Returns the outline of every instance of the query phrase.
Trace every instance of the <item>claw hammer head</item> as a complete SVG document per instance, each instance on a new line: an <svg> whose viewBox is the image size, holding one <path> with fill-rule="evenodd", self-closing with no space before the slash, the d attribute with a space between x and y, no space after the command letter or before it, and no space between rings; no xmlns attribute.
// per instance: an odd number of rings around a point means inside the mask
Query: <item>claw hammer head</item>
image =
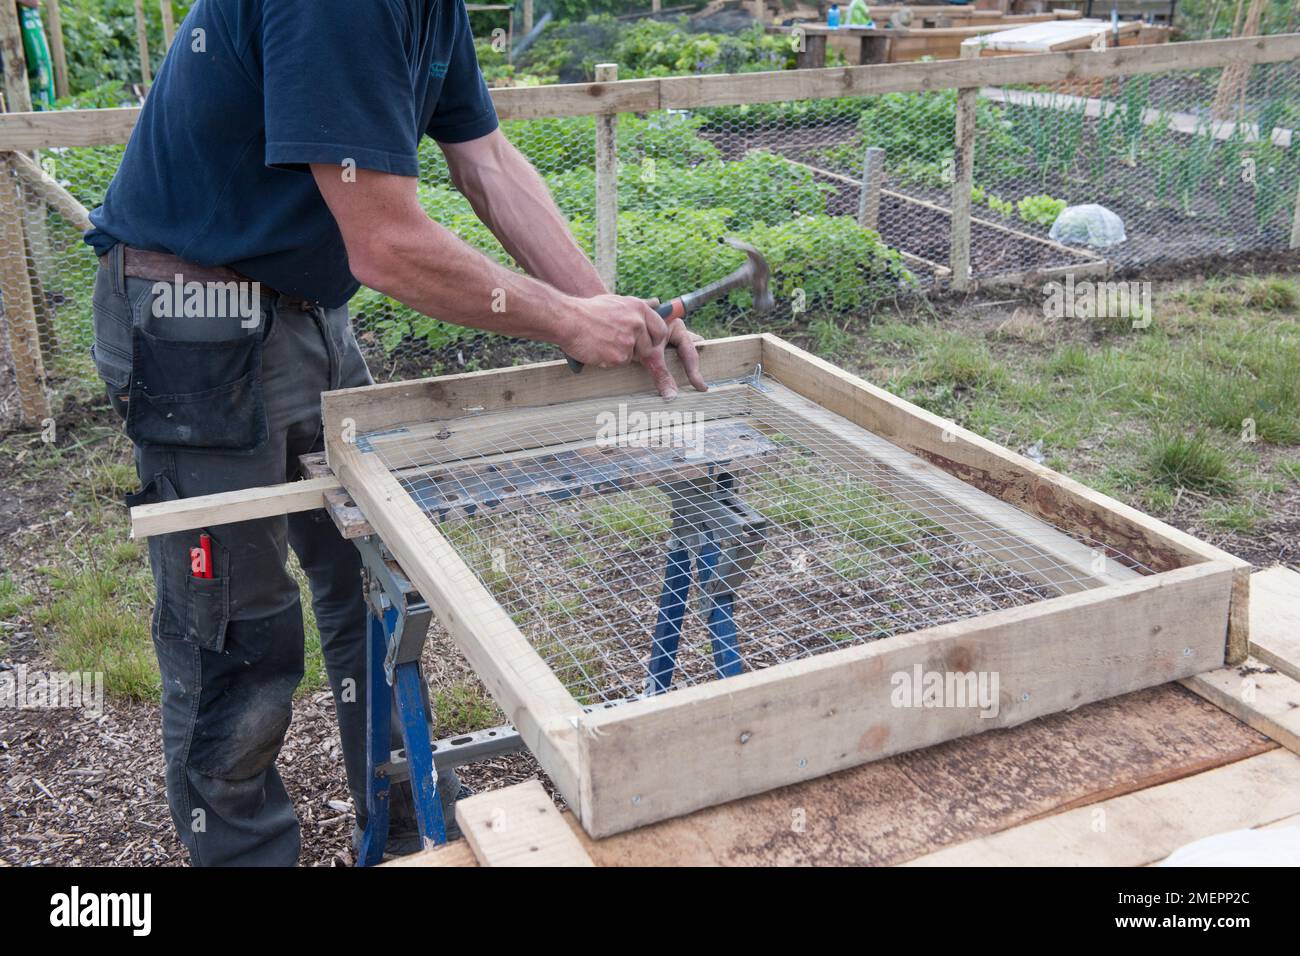
<svg viewBox="0 0 1300 956"><path fill-rule="evenodd" d="M752 245L730 237L724 237L721 241L745 253L747 258L744 264L727 276L690 293L685 294L671 303L671 312L664 317L679 318L694 311L704 304L714 300L736 289L746 288L752 292L754 310L761 313L771 309L775 303L769 287L770 269L764 257Z"/></svg>

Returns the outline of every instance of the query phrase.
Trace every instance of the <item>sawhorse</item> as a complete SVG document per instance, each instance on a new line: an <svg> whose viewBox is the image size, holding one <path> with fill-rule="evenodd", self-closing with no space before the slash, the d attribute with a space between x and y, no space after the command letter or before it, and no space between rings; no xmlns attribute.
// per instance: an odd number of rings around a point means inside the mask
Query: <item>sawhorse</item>
<svg viewBox="0 0 1300 956"><path fill-rule="evenodd" d="M432 712L419 662L433 614L375 534L353 539L363 559L368 610L367 647L367 825L358 851L357 866L371 866L381 861L388 838L392 784L408 779L410 783L417 827L425 847L446 842L447 835L439 784L441 776L455 782L454 768L473 761L524 749L516 728L506 725L435 741L430 732ZM403 749L392 751L392 720L395 711Z"/></svg>

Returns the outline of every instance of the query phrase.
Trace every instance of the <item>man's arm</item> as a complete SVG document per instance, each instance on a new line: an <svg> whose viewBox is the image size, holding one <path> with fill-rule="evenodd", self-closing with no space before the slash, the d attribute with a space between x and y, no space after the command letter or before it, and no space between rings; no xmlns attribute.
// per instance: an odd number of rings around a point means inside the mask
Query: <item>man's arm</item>
<svg viewBox="0 0 1300 956"><path fill-rule="evenodd" d="M423 313L455 324L552 343L577 360L602 367L621 365L635 358L647 366L660 393L670 398L677 390L665 364L663 351L667 333L663 320L640 299L607 294L600 288L585 294L571 293L497 264L430 219L418 203L415 178L361 169L345 179L339 166L311 164L313 176L342 233L353 275L361 282Z"/></svg>
<svg viewBox="0 0 1300 956"><path fill-rule="evenodd" d="M542 178L529 161L498 130L468 142L440 144L450 170L452 181L512 257L530 274L571 295L594 296L607 292L594 266L578 246ZM671 324L667 344L676 348L692 386L702 391L708 389L700 374L695 339L681 322Z"/></svg>

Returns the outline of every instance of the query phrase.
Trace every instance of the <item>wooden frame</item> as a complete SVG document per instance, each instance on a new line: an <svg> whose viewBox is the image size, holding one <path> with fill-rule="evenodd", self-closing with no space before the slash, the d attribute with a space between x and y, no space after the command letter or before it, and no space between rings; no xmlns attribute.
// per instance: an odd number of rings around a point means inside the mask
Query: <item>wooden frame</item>
<svg viewBox="0 0 1300 956"><path fill-rule="evenodd" d="M840 650L586 714L549 670L527 640L376 455L365 454L352 443L353 436L381 429L460 417L470 410L487 412L640 393L645 385L639 369L590 370L577 377L561 362L326 393L322 402L329 465L457 642L591 835L603 836L918 747L1024 721L1122 693L1208 671L1245 656L1250 565L918 408L768 334L711 341L700 349L704 375L712 381L743 377L759 365L799 402L816 403L825 417L819 428L846 421L888 442L901 468L913 468L963 483L969 495L996 498L1048 523L1019 533L1069 538L1055 529L1078 532L1130 553L1157 573L1120 576L1112 583L1027 605ZM889 701L895 674L925 671L997 672L1002 687L996 716L981 717L975 709L895 708Z"/></svg>

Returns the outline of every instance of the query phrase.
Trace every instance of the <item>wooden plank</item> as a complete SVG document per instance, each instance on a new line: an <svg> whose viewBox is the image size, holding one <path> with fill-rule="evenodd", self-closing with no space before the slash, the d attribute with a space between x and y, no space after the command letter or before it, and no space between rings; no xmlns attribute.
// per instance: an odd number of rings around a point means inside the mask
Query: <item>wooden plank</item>
<svg viewBox="0 0 1300 956"><path fill-rule="evenodd" d="M17 176L24 186L62 216L68 223L81 232L89 231L91 225L86 208L36 162L22 152L4 152L3 156L11 163Z"/></svg>
<svg viewBox="0 0 1300 956"><path fill-rule="evenodd" d="M578 812L586 832L598 837L936 743L1026 721L1091 702L1212 669L1221 663L1232 576L1230 564L1206 563L889 638L654 697L580 717L578 738L582 797ZM898 689L925 674L997 676L996 706L899 706Z"/></svg>
<svg viewBox="0 0 1300 956"><path fill-rule="evenodd" d="M470 410L489 411L551 405L578 400L654 392L648 375L639 364L612 369L589 368L576 376L563 360L516 367L333 391L321 396L327 446L347 434L358 435L403 425L427 423L438 419L461 418ZM761 339L757 334L712 340L699 345L701 373L708 382L732 380L752 374L761 357ZM686 393L691 389L675 352L668 351L668 367Z"/></svg>
<svg viewBox="0 0 1300 956"><path fill-rule="evenodd" d="M1300 754L1300 682L1249 657L1244 664L1229 666L1184 679L1180 683L1293 752Z"/></svg>
<svg viewBox="0 0 1300 956"><path fill-rule="evenodd" d="M330 464L377 533L466 656L467 660L570 805L579 806L575 723L581 709L513 622L375 454L364 454L336 433L325 434Z"/></svg>
<svg viewBox="0 0 1300 956"><path fill-rule="evenodd" d="M477 867L479 864L473 850L465 840L461 839L440 846L436 846L408 855L385 861L380 865L386 867Z"/></svg>
<svg viewBox="0 0 1300 956"><path fill-rule="evenodd" d="M1252 656L1300 682L1300 574L1283 566L1276 566L1250 575L1252 588L1250 649Z"/></svg>
<svg viewBox="0 0 1300 956"><path fill-rule="evenodd" d="M659 108L683 108L832 97L871 95L888 92L912 92L989 85L1040 84L1222 66L1229 63L1250 64L1287 61L1300 58L1300 34L1279 36L1200 41L1145 47L1121 47L1098 51L1078 51L985 58L747 74L668 77L659 80Z"/></svg>
<svg viewBox="0 0 1300 956"><path fill-rule="evenodd" d="M592 867L593 863L540 783L534 779L513 786L466 798L456 803L456 820L480 865L495 867L509 866Z"/></svg>
<svg viewBox="0 0 1300 956"><path fill-rule="evenodd" d="M599 115L596 120L595 181L596 208L595 213L595 265L606 290L615 292L617 275L618 156L617 145L617 112ZM618 66L613 63L602 63L595 66L595 78L599 83L617 82Z"/></svg>
<svg viewBox="0 0 1300 956"><path fill-rule="evenodd" d="M1227 562L1234 567L1234 587L1225 663L1237 663L1245 659L1249 632L1249 599L1251 564L935 415L795 347L774 336L764 334L762 357L764 371L805 397L986 492L1058 527L1101 541L1154 570L1163 571L1206 560Z"/></svg>
<svg viewBox="0 0 1300 956"><path fill-rule="evenodd" d="M109 109L87 109L32 112L13 112L0 114L0 148L18 151L30 151L55 147L97 146L126 143L139 115L140 107L126 107Z"/></svg>
<svg viewBox="0 0 1300 956"><path fill-rule="evenodd" d="M137 506L130 509L131 537L142 540L155 535L202 528L317 509L326 506L325 493L342 490L339 481L332 476L311 479Z"/></svg>
<svg viewBox="0 0 1300 956"><path fill-rule="evenodd" d="M723 74L626 80L613 83L558 84L539 87L496 88L490 91L499 116L502 120L729 105L982 86L1041 84L1214 67L1300 60L1300 33L1261 37L1199 41L1150 47L1122 47L1099 51L1014 55L1004 57L741 74ZM0 116L0 149L23 150L125 143L138 118L139 107L108 110L79 110L35 113L23 111Z"/></svg>
<svg viewBox="0 0 1300 956"><path fill-rule="evenodd" d="M555 84L537 87L517 87L495 88L490 91L500 120L518 120L543 117L595 115L614 112L646 112L660 109L659 78L625 80L612 83Z"/></svg>
<svg viewBox="0 0 1300 956"><path fill-rule="evenodd" d="M972 287L978 289L1014 288L1029 285L1041 286L1046 280L1069 275L1077 279L1088 276L1101 275L1108 275L1112 268L1111 263L1104 260L1092 260L1077 263L1012 272L1000 273L973 280Z"/></svg>
<svg viewBox="0 0 1300 956"><path fill-rule="evenodd" d="M70 93L60 11L59 0L45 0L45 20L53 67L56 97L60 98L67 97Z"/></svg>
<svg viewBox="0 0 1300 956"><path fill-rule="evenodd" d="M0 293L14 366L23 421L31 426L47 420L51 413L46 387L42 350L28 265L22 206L12 163L0 158Z"/></svg>
<svg viewBox="0 0 1300 956"><path fill-rule="evenodd" d="M770 383L765 398L794 415L793 432L815 434L818 452L836 467L854 470L898 496L900 506L914 510L998 561L1043 580L1067 593L1136 579L1141 575L1044 522L956 478L946 472L818 406L784 386ZM881 466L897 477L892 482Z"/></svg>
<svg viewBox="0 0 1300 956"><path fill-rule="evenodd" d="M1263 826L1300 812L1300 757L1284 749L1279 749L1171 783L1038 820L994 835L929 854L907 864L919 866L1142 866L1162 859L1181 846L1198 839L1231 830Z"/></svg>
<svg viewBox="0 0 1300 956"><path fill-rule="evenodd" d="M707 866L891 865L1059 812L1183 778L1275 749L1275 743L1173 682L1022 724L895 756L598 840L590 840L570 813L564 814L595 864L603 866ZM478 865L462 841L409 858L410 865Z"/></svg>
<svg viewBox="0 0 1300 956"><path fill-rule="evenodd" d="M953 740L595 841L579 833L597 865L821 865L892 865L1053 814L1162 784L1275 749L1274 743L1176 684L1165 684L1005 729Z"/></svg>
<svg viewBox="0 0 1300 956"><path fill-rule="evenodd" d="M362 435L365 444L386 455L393 454L432 465L487 458L579 440L591 440L603 436L634 435L672 423L701 422L744 414L754 407L754 391L745 383L715 385L703 394L692 389L681 393L669 404L656 393L638 393L495 411L481 411Z"/></svg>

